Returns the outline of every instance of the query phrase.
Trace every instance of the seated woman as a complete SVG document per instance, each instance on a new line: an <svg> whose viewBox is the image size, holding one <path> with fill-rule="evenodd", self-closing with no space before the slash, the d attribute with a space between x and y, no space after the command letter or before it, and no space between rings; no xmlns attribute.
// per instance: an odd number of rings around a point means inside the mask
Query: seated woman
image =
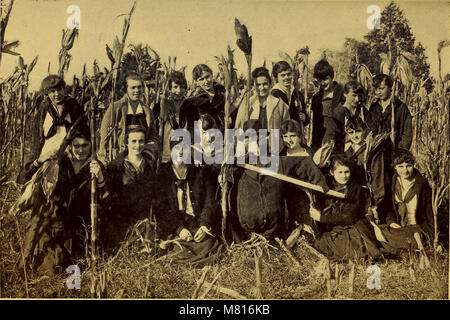
<svg viewBox="0 0 450 320"><path fill-rule="evenodd" d="M199 164L188 164L184 155L183 143L178 141L171 141L172 158L170 166L162 167L160 173L160 184L161 192L165 197L162 203L165 208L165 215L157 218L166 234L174 234L182 240L181 244L189 249L185 252L181 252L174 258L176 262L201 263L213 257L220 244L220 224L221 220L220 201L216 199L218 184L219 166ZM211 124L212 117L205 117L209 120L204 122L203 130L207 130ZM204 148L207 142L203 143Z"/></svg>
<svg viewBox="0 0 450 320"><path fill-rule="evenodd" d="M284 182L269 175L264 175L249 169L245 169L237 166L233 166L232 173L234 185L230 191L232 199L237 201L232 201L232 206L237 205L232 210L231 222L233 226L233 236L236 241L241 241L247 239L251 232L259 233L268 238L283 237L285 231L284 216L285 209L282 189ZM255 166L264 168L268 166L260 164L257 147L255 149L253 143L246 140L245 163L250 163ZM244 125L244 131L250 129L259 130L259 120L249 120ZM251 163L253 158L257 160L257 163ZM237 147L237 157L241 152Z"/></svg>
<svg viewBox="0 0 450 320"><path fill-rule="evenodd" d="M309 149L301 143L302 137L300 126L296 120L286 120L281 125L281 132L285 147L281 152L282 157L280 158L281 168L280 172L307 182L321 186L324 190L328 190L325 177L320 169L314 163ZM288 211L288 232L292 231L296 222L301 225L305 231L314 234L312 221L309 215L310 198L307 193L312 197L313 194L311 190L305 189L292 184L286 184L283 192L286 198Z"/></svg>
<svg viewBox="0 0 450 320"><path fill-rule="evenodd" d="M147 152L144 148L146 141L146 128L138 125L132 125L127 127L127 131L125 135L126 149L106 167L106 185L109 193L109 197L107 202L109 206L109 214L108 223L104 225L106 228L104 232L105 242L106 249L114 249L124 240L128 229L141 219L150 218L150 214L152 205L154 186L156 179L156 164L155 157Z"/></svg>
<svg viewBox="0 0 450 320"><path fill-rule="evenodd" d="M90 179L93 173L97 178L98 195L103 194L104 180L100 163L91 159L91 144L89 138L89 128L82 126L68 138L69 142L68 152L64 154L59 160L50 160L43 164L30 183L42 185L46 184L46 190L34 187L31 202L32 211L24 242L24 257L39 274L51 275L64 272L65 268L73 263L75 259L82 257L85 252L86 231L91 221L90 213L91 189ZM54 187L50 192L49 187L52 182ZM21 207L22 210L29 209ZM53 181L55 176L57 180Z"/></svg>
<svg viewBox="0 0 450 320"><path fill-rule="evenodd" d="M389 253L398 253L402 250L407 250L411 246L416 247L418 242L414 238L414 233L420 233L426 242L431 242L433 238L433 226L434 218L432 209L431 190L427 181L414 166L415 160L411 152L405 149L399 149L394 153L393 160L393 164L395 172L392 181L392 209L387 214L387 227L382 230L387 242L382 244Z"/></svg>
<svg viewBox="0 0 450 320"><path fill-rule="evenodd" d="M351 175L352 164L348 159L341 155L337 155L332 158L330 173L333 180L329 185L331 189L345 193L345 199L330 197L325 198L321 209L311 207L310 212L311 218L319 223L325 232L315 241L314 246L320 251L330 258L341 260L345 260L355 258L362 258L370 256L374 258L378 257L380 253L375 235L371 229L365 217L367 209L367 202L361 189L361 186L352 180Z"/></svg>

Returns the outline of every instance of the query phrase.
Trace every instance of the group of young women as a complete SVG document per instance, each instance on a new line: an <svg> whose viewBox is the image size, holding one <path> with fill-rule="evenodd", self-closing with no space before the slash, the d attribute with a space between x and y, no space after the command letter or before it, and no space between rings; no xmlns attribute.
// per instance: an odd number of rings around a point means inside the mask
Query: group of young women
<svg viewBox="0 0 450 320"><path fill-rule="evenodd" d="M244 102L231 106L231 122L235 128L265 130L272 134L278 129L280 135L279 174L319 186L323 192L315 191L239 165L214 165L186 162L178 141L170 138L175 129L184 128L193 134L195 121L200 121L203 133L210 129L225 130L225 88L214 80L212 69L202 64L193 68L193 79L197 88L186 98L187 83L183 73L174 71L169 77L169 95L153 106L146 106L142 99L145 86L136 73L126 77L127 94L106 111L100 131L99 161L92 160L89 131L82 126L67 136L68 151L63 158L53 160L56 152L47 152L28 164L20 175L23 182L28 180L48 163L60 163L60 170L67 167L65 175L60 175L52 200L60 209L54 211L53 220L46 222L46 243L37 246L30 240L29 254L49 271L62 264L61 252L72 253L65 243L69 239L80 247L81 238L74 236L80 225L74 217L80 216L89 224L89 203L86 194L92 174L97 177L100 209L100 230L103 248L114 251L125 239L127 230L140 220L151 217L157 225L149 240L176 239L189 249L180 261L195 263L208 261L220 250L222 241L245 241L253 231L270 239L279 238L285 239L295 230L300 231L301 236L330 258L341 259L377 257L385 253L395 254L416 245L418 233L425 243L432 235L434 230L428 181L414 168L415 159L407 149L411 146L411 115L403 103L391 95L392 79L384 74L375 77L374 82L378 99L370 108L364 108L365 92L353 80L343 86L334 81L333 68L323 59L313 68L318 90L312 98L311 111L307 112L304 95L293 87L292 67L285 60L274 64L272 74L264 67L257 68L252 72L253 88L248 91L250 106ZM76 119L69 117L61 121L61 114L68 115L67 97L62 98L65 83L54 75L43 80L42 90L50 99L43 115L54 114L52 126L65 132ZM221 203L227 201L228 209L225 233L221 227L223 220ZM42 230L36 222L30 224L28 239L36 239L37 229ZM229 187L227 198L222 200L220 185L226 180ZM213 145L211 135L203 134L202 147ZM312 138L309 145L303 130L309 125ZM108 161L106 156L116 147L119 153ZM66 236L54 236L56 228L65 229ZM395 140L390 140L391 123L394 123ZM122 139L113 139L112 130L117 130ZM326 195L328 190L333 190L342 196ZM85 148L85 155L79 158L81 148ZM266 164L258 163L254 167L265 168ZM393 106L395 119L391 120ZM47 144L48 135L42 138ZM76 204L76 211L69 204ZM42 207L34 211L42 212Z"/></svg>

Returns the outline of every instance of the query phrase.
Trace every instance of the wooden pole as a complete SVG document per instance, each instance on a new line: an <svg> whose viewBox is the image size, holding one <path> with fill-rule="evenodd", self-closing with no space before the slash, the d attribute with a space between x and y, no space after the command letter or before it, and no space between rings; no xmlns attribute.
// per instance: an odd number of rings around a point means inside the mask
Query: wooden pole
<svg viewBox="0 0 450 320"><path fill-rule="evenodd" d="M97 242L97 180L96 176L92 172L91 177L91 202L90 206L91 210L91 254L93 266L95 267L96 262L97 258L96 246ZM90 104L91 110L90 122L91 144L91 156L92 160L96 160L95 121L95 107L94 98L92 95L91 98Z"/></svg>
<svg viewBox="0 0 450 320"><path fill-rule="evenodd" d="M313 184L297 179L282 174L276 173L268 169L261 168L248 164L237 164L237 166L259 173L263 175L267 175L296 185L323 193L338 198L345 199L345 194L334 190L330 190L325 192L323 188L317 185Z"/></svg>

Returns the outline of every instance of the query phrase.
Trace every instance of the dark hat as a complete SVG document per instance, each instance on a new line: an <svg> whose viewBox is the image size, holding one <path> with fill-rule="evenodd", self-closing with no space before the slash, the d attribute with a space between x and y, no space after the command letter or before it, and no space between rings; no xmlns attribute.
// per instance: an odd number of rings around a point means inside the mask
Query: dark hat
<svg viewBox="0 0 450 320"><path fill-rule="evenodd" d="M60 76L56 75L50 75L43 79L43 80L41 84L41 89L44 93L48 91L50 89L60 87L65 87L65 82Z"/></svg>

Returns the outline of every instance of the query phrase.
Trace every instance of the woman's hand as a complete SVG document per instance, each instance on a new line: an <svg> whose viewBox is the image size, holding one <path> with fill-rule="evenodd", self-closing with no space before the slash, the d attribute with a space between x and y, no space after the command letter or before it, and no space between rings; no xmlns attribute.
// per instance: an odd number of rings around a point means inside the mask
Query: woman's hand
<svg viewBox="0 0 450 320"><path fill-rule="evenodd" d="M310 209L310 215L313 220L320 222L321 212L315 208L311 206Z"/></svg>
<svg viewBox="0 0 450 320"><path fill-rule="evenodd" d="M402 227L398 224L396 223L391 223L389 226L392 228L397 229Z"/></svg>
<svg viewBox="0 0 450 320"><path fill-rule="evenodd" d="M199 242L203 241L206 235L206 234L210 234L210 233L209 229L205 226L201 226L197 231L194 236L194 240L195 242Z"/></svg>
<svg viewBox="0 0 450 320"><path fill-rule="evenodd" d="M183 240L188 242L193 240L193 237L191 233L188 229L184 228L180 231L179 236L179 237Z"/></svg>
<svg viewBox="0 0 450 320"><path fill-rule="evenodd" d="M104 181L104 179L101 168L97 160L92 160L90 164L90 173L95 175L99 183L103 183Z"/></svg>

